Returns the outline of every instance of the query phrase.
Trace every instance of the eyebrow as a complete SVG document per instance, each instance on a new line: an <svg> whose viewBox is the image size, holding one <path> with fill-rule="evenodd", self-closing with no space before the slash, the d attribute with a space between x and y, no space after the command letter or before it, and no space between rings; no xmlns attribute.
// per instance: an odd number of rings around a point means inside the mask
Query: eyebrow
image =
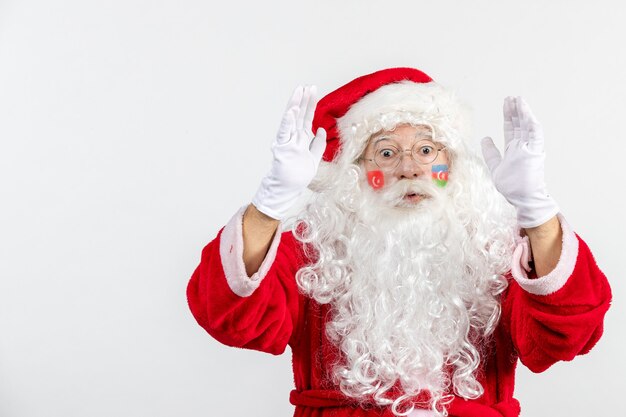
<svg viewBox="0 0 626 417"><path fill-rule="evenodd" d="M394 135L382 135L376 138L375 138L372 144L375 145L384 140L391 141L395 140L394 139ZM414 137L420 141L427 140L432 142L435 143L434 136L430 135L426 137L419 138L417 135Z"/></svg>
<svg viewBox="0 0 626 417"><path fill-rule="evenodd" d="M392 138L388 136L379 136L373 143L373 145L375 145L384 140L392 141Z"/></svg>

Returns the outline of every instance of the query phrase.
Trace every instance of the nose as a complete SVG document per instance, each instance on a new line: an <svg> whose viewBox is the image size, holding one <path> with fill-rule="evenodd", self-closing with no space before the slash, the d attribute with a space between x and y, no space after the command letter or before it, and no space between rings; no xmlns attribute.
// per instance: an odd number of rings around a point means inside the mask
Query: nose
<svg viewBox="0 0 626 417"><path fill-rule="evenodd" d="M414 179L424 174L424 170L425 166L418 163L411 155L410 151L405 151L401 156L400 162L396 170L397 175L399 179Z"/></svg>

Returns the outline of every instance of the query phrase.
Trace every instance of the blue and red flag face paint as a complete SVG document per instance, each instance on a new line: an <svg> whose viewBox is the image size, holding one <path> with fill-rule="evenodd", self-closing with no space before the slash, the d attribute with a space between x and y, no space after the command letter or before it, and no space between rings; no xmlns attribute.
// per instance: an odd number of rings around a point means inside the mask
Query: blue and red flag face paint
<svg viewBox="0 0 626 417"><path fill-rule="evenodd" d="M440 187L445 187L448 181L448 165L444 164L438 165L432 165L432 178L435 183Z"/></svg>
<svg viewBox="0 0 626 417"><path fill-rule="evenodd" d="M368 171L367 173L367 177L369 185L374 189L379 189L383 187L384 185L384 175L382 171L378 170L373 170L375 171Z"/></svg>

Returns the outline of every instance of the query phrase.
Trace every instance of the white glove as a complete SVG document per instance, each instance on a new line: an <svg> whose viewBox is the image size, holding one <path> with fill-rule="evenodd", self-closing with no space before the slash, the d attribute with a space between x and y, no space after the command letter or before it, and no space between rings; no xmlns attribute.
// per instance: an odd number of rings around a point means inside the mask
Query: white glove
<svg viewBox="0 0 626 417"><path fill-rule="evenodd" d="M297 87L289 101L276 137L272 146L273 160L271 169L263 179L251 203L259 210L274 219L281 220L289 209L312 180L315 175L326 146L326 132L323 128L319 128L314 137L311 131L312 123L317 102L316 95L316 87Z"/></svg>
<svg viewBox="0 0 626 417"><path fill-rule="evenodd" d="M544 178L544 140L542 128L525 101L520 97L507 97L504 101L504 133L505 145L503 158L490 137L485 137L482 141L482 150L485 161L491 173L496 188L517 210L518 222L522 228L531 228L543 224L558 213L559 209L555 201L547 194Z"/></svg>

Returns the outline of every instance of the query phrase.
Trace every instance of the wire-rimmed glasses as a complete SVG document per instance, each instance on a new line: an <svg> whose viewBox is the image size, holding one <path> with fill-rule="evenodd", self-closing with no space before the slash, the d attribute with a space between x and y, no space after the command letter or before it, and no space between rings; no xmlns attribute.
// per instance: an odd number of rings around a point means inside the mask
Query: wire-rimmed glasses
<svg viewBox="0 0 626 417"><path fill-rule="evenodd" d="M422 165L426 165L431 163L437 159L439 151L444 150L446 147L437 144L429 139L423 139L418 141L409 149L404 149L396 142L390 138L383 137L376 140L373 158L360 158L363 160L373 162L380 168L384 170L393 170L398 166L404 154L409 152L414 161Z"/></svg>

